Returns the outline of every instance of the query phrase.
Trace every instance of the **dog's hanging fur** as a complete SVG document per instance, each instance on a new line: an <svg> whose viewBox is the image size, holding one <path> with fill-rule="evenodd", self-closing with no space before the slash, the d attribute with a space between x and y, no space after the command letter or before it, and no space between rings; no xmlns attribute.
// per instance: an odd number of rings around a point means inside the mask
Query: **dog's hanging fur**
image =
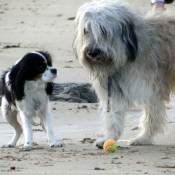
<svg viewBox="0 0 175 175"><path fill-rule="evenodd" d="M106 139L112 139L116 140L121 136L123 129L125 114L128 108L138 105L143 109L143 115L140 122L141 131L137 138L131 140L128 144L139 145L152 144L155 135L163 132L166 122L165 102L169 102L170 93L174 92L175 84L175 12L169 15L167 11L163 12L153 12L146 16L141 14L131 6L123 2L115 0L104 0L100 1L94 1L85 4L79 8L75 21L76 29L76 34L74 42L74 47L75 53L81 64L85 66L91 76L92 84L98 96L104 119L104 138L96 143L97 147L102 148L103 144ZM108 77L111 77L111 83L110 112L107 113L108 90L107 86L108 82Z"/></svg>

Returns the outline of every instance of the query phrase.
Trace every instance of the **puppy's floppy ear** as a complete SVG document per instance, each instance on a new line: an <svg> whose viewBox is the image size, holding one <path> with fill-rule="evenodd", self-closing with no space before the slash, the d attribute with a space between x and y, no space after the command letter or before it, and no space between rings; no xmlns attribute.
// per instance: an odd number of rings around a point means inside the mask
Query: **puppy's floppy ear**
<svg viewBox="0 0 175 175"><path fill-rule="evenodd" d="M52 56L49 52L45 51L36 51L38 52L44 56L47 60L47 64L50 66L52 66Z"/></svg>
<svg viewBox="0 0 175 175"><path fill-rule="evenodd" d="M18 63L12 67L12 68L9 74L9 84L11 88L12 92L17 100L19 101L23 99L25 97L24 90L24 86L28 69L27 67L22 66L21 62Z"/></svg>
<svg viewBox="0 0 175 175"><path fill-rule="evenodd" d="M122 40L126 46L126 51L128 56L128 60L133 61L135 60L137 55L138 49L138 44L136 35L134 29L134 25L132 21L131 20L129 21L125 21L122 23L121 36Z"/></svg>
<svg viewBox="0 0 175 175"><path fill-rule="evenodd" d="M52 95L53 91L53 84L54 83L50 82L46 84L46 88L45 88L47 95Z"/></svg>

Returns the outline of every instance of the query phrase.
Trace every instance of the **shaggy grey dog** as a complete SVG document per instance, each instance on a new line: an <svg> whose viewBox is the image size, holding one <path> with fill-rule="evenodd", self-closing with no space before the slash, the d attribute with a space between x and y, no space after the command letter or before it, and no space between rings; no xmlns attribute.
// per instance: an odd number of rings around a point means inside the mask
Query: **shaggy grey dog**
<svg viewBox="0 0 175 175"><path fill-rule="evenodd" d="M140 134L135 138L130 140L128 144L135 145L143 145L152 144L156 134L163 133L166 122L165 102L169 102L170 93L174 92L175 84L175 14L168 15L167 12L157 12L144 16L128 4L115 0L102 0L87 3L80 7L77 13L76 20L76 36L74 42L74 46L75 52L80 62L88 71L94 88L98 96L102 113L104 125L104 138L96 142L97 148L102 148L105 140L110 139L118 140L122 133L124 124L125 116L128 109L137 105L143 109L143 115L140 121Z"/></svg>

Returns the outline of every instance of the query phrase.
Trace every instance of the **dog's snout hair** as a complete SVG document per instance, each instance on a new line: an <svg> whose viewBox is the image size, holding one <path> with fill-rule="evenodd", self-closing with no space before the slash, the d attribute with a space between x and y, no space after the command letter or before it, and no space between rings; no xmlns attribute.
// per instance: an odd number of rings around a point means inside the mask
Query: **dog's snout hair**
<svg viewBox="0 0 175 175"><path fill-rule="evenodd" d="M89 47L85 49L87 56L89 56L91 58L98 58L96 57L100 58L101 52L102 51L98 48L91 48Z"/></svg>
<svg viewBox="0 0 175 175"><path fill-rule="evenodd" d="M94 1L90 3L87 3L78 10L75 22L76 26L76 34L73 46L77 57L82 64L89 68L90 71L98 70L99 68L98 64L105 66L113 65L113 68L108 69L107 68L105 72L101 69L105 74L109 71L108 74L111 74L111 70L120 69L128 60L131 62L135 60L138 54L138 41L137 37L138 33L135 29L137 24L141 29L145 24L144 20L135 25L134 21L138 21L140 19L140 15L138 12L136 16L133 16L136 12L132 9L128 12L127 8L130 8L121 3L109 0L111 1L105 1L101 2L97 1ZM95 60L95 65L90 63ZM88 50L85 48L91 48ZM110 64L114 62L116 64Z"/></svg>

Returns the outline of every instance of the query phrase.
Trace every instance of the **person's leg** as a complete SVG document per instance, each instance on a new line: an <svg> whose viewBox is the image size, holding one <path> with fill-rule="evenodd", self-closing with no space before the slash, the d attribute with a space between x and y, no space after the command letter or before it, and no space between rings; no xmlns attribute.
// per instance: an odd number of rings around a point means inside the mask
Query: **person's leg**
<svg viewBox="0 0 175 175"><path fill-rule="evenodd" d="M164 0L151 0L152 8L153 10L158 9L160 9L164 10L165 9L164 6Z"/></svg>

